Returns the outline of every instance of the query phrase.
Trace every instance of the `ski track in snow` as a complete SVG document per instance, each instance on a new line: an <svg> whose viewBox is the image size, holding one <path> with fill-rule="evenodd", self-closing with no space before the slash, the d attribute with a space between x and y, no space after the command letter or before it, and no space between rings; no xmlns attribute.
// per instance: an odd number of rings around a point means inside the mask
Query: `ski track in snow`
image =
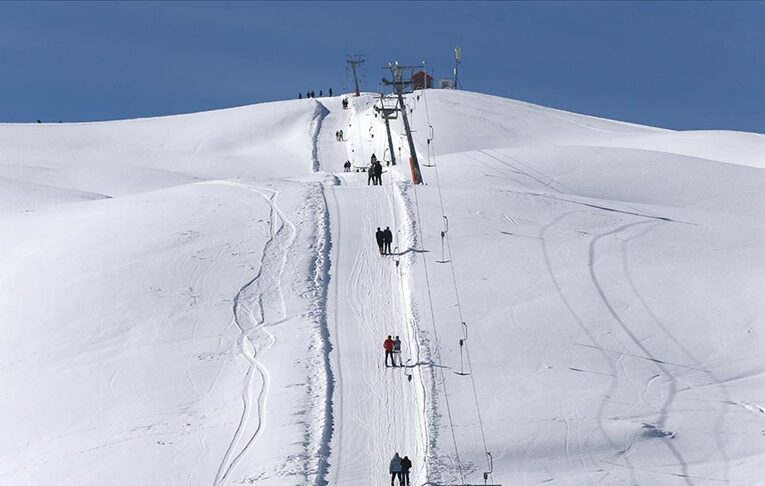
<svg viewBox="0 0 765 486"><path fill-rule="evenodd" d="M222 459L215 478L214 486L226 483L266 425L266 408L270 379L268 371L258 360L273 343L273 336L265 327L283 322L287 319L285 301L282 293L281 282L289 250L295 239L296 231L293 223L286 218L276 203L278 193L272 190L230 182L225 182L256 192L270 207L270 237L264 247L259 271L252 280L242 287L235 297L233 306L234 322L241 332L238 341L240 355L250 363L242 394L243 412L233 438ZM251 425L253 418L257 423Z"/></svg>

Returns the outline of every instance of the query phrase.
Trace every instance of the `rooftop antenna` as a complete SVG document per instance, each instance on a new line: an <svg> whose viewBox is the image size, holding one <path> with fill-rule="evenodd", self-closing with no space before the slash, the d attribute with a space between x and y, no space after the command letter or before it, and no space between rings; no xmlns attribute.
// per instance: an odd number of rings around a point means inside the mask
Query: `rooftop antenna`
<svg viewBox="0 0 765 486"><path fill-rule="evenodd" d="M455 56L454 81L454 89L458 89L458 71L462 58L462 51L460 47L454 48Z"/></svg>
<svg viewBox="0 0 765 486"><path fill-rule="evenodd" d="M360 89L357 71L358 66L359 66L365 62L363 56L357 55L348 55L346 62L351 65L352 70L355 84L355 96L360 96Z"/></svg>

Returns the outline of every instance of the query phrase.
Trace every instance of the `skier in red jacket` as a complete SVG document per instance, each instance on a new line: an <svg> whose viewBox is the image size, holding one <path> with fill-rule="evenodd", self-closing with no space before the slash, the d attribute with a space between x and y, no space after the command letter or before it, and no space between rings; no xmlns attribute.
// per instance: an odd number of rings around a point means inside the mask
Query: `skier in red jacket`
<svg viewBox="0 0 765 486"><path fill-rule="evenodd" d="M390 334L384 342L385 356L385 366L389 368L388 361L389 356L391 361L394 368L396 365L393 354L394 345L394 341L392 339Z"/></svg>

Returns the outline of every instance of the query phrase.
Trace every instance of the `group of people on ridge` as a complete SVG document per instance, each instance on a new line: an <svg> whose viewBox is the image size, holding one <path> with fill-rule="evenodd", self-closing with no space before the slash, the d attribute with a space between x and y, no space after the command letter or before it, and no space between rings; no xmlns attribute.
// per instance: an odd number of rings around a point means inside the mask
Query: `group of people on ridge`
<svg viewBox="0 0 765 486"><path fill-rule="evenodd" d="M381 163L377 159L375 154L372 154L370 161L370 165L367 170L368 174L368 185L382 185L382 175L383 169Z"/></svg>
<svg viewBox="0 0 765 486"><path fill-rule="evenodd" d="M306 92L305 97L306 99L311 98L315 98L315 92L313 91L310 91ZM333 95L333 91L330 87L328 92L330 97L334 96ZM323 92L321 89L319 92L319 97L323 97ZM303 99L303 94L299 92L299 99Z"/></svg>
<svg viewBox="0 0 765 486"><path fill-rule="evenodd" d="M344 141L344 136L342 128L341 130L336 131L335 136L336 134L336 141Z"/></svg>
<svg viewBox="0 0 765 486"><path fill-rule="evenodd" d="M412 463L408 456L401 458L398 452L396 452L391 460L389 470L391 477L391 486L394 486L395 479L398 478L399 486L410 486L409 477L409 472L412 467Z"/></svg>
<svg viewBox="0 0 765 486"><path fill-rule="evenodd" d="M379 251L381 255L391 255L391 246L393 237L392 232L388 226L384 231L378 226L375 236Z"/></svg>

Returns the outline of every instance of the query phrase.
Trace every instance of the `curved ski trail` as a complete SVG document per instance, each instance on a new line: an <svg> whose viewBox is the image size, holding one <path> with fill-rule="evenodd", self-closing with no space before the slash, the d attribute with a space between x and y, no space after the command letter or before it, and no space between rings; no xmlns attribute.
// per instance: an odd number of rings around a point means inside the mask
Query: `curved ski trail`
<svg viewBox="0 0 765 486"><path fill-rule="evenodd" d="M233 321L240 331L238 342L240 354L250 363L242 393L243 410L238 426L219 466L213 486L227 483L236 468L262 432L266 422L266 409L270 380L269 372L258 360L274 343L274 336L267 330L267 326L277 324L287 319L286 306L281 284L288 253L294 242L296 234L296 228L284 215L276 203L278 193L272 190L228 182L256 193L270 205L270 236L264 247L258 272L253 279L241 288L234 299L233 311L234 315Z"/></svg>

